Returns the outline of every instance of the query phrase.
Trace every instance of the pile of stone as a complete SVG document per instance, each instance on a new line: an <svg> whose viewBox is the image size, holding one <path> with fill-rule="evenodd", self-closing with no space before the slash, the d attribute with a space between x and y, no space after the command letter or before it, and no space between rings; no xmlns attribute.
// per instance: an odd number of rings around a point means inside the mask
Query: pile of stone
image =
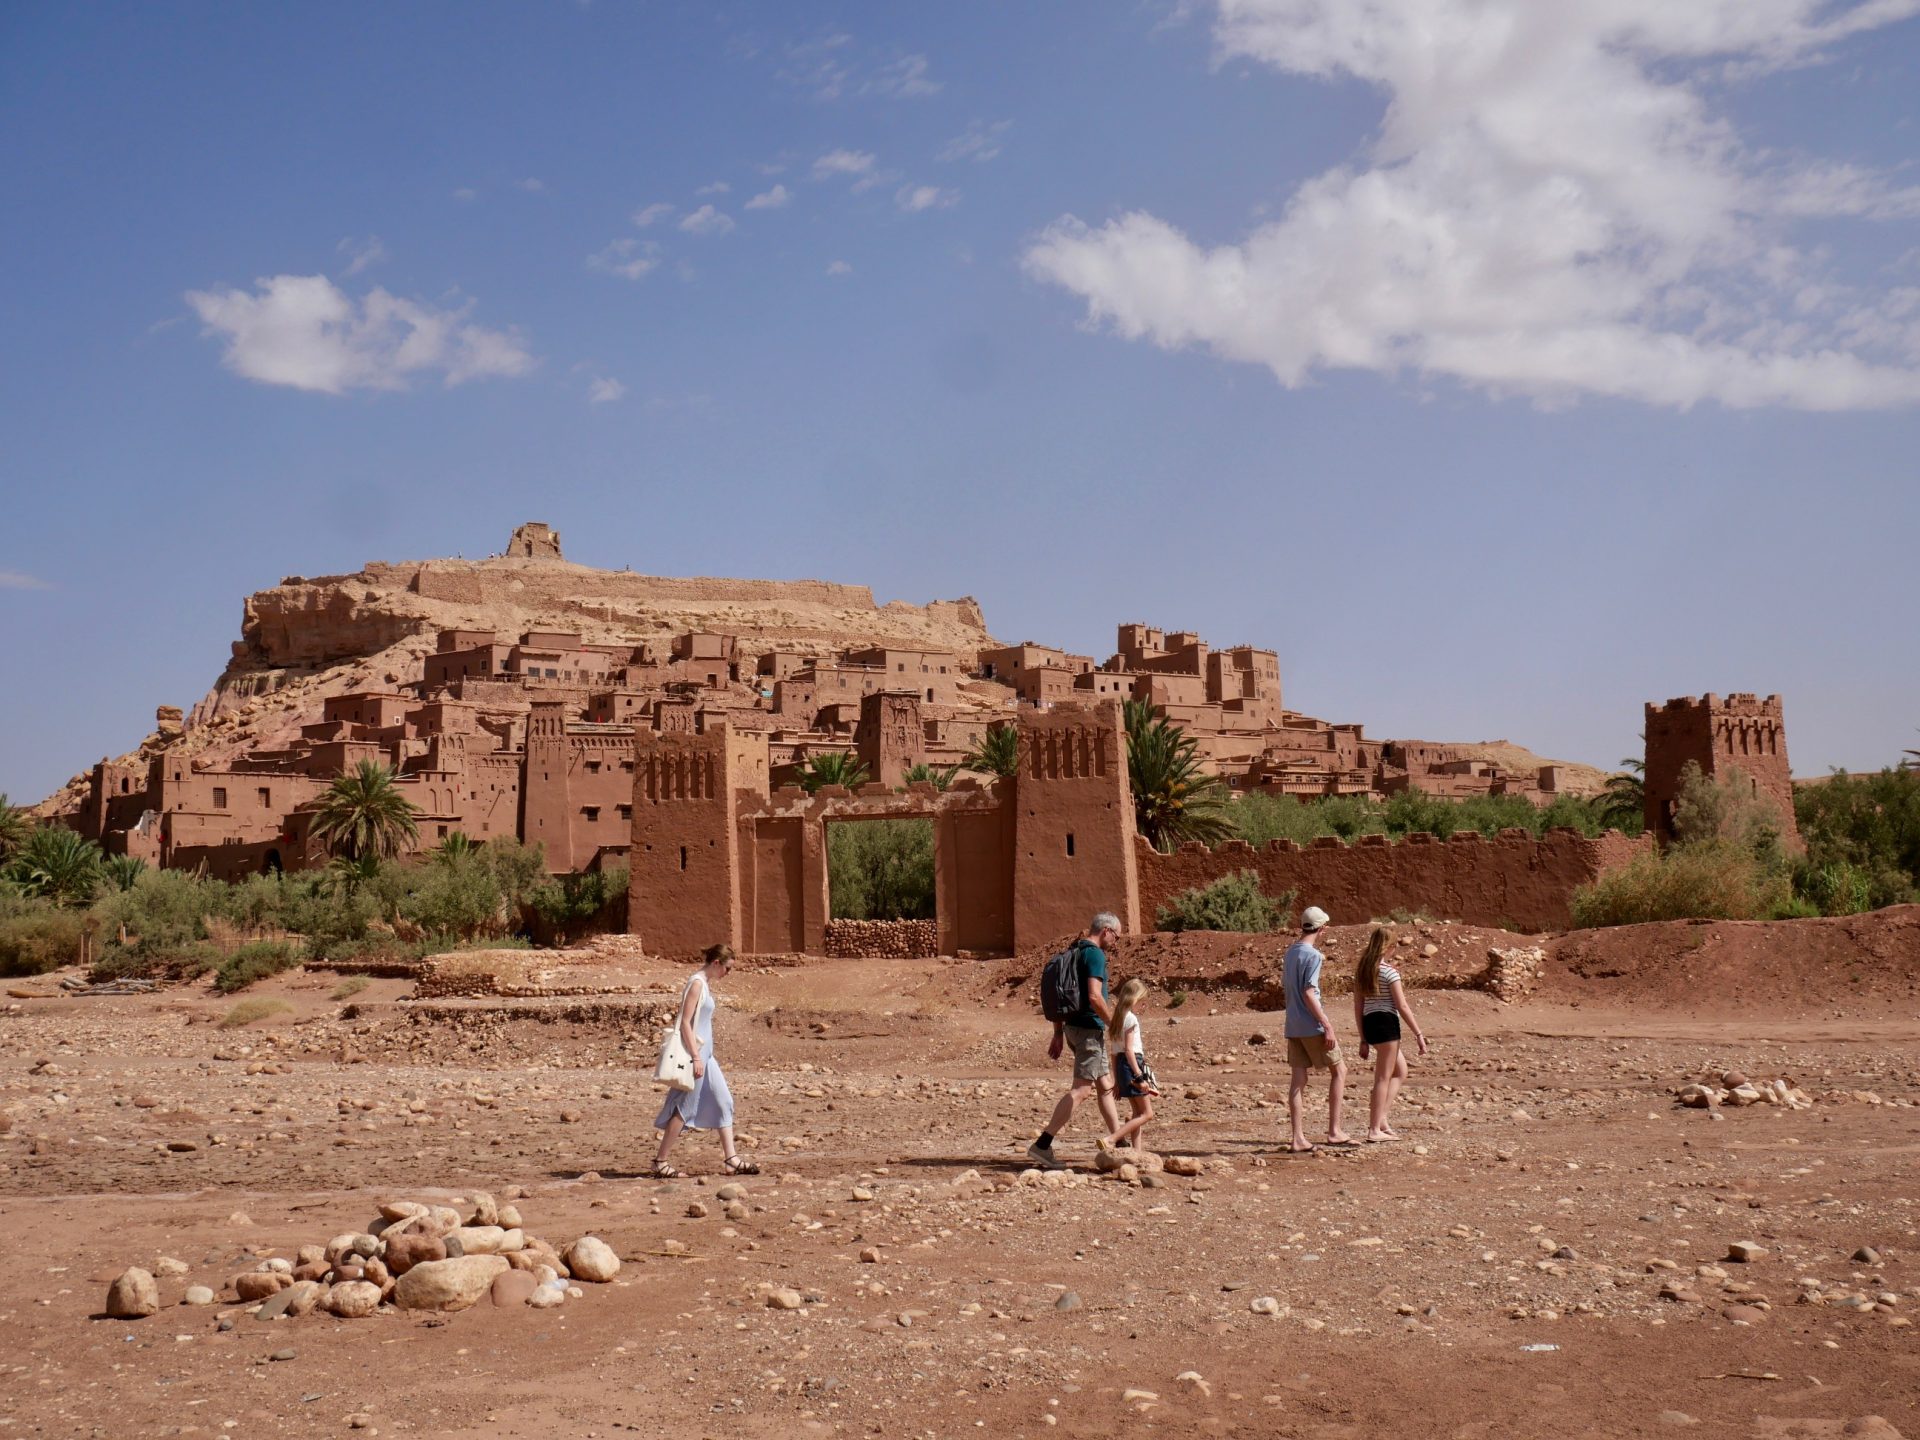
<svg viewBox="0 0 1920 1440"><path fill-rule="evenodd" d="M828 920L824 934L825 955L836 958L927 958L938 954L937 922L931 920Z"/></svg>
<svg viewBox="0 0 1920 1440"><path fill-rule="evenodd" d="M1795 1110L1813 1108L1814 1099L1785 1079L1752 1081L1740 1071L1730 1070L1682 1086L1675 1093L1678 1104L1689 1108L1714 1109L1722 1106L1739 1107L1757 1104L1768 1104Z"/></svg>
<svg viewBox="0 0 1920 1440"><path fill-rule="evenodd" d="M363 1231L343 1232L324 1244L301 1245L293 1258L271 1256L232 1278L229 1288L237 1303L263 1321L320 1312L349 1320L397 1310L455 1312L490 1297L495 1305L551 1308L583 1294L571 1281L608 1282L617 1274L622 1263L609 1245L591 1234L577 1239L562 1252L524 1227L518 1208L479 1191L456 1206L427 1201L395 1200L379 1204L379 1216ZM114 1318L139 1318L157 1313L161 1302L153 1274L133 1267L116 1279L108 1291L105 1313ZM206 1286L188 1286L181 1304L216 1305L223 1299Z"/></svg>
<svg viewBox="0 0 1920 1440"><path fill-rule="evenodd" d="M1538 985L1545 966L1545 953L1540 947L1516 948L1493 947L1488 950L1488 961L1484 975L1484 988L1498 1000L1509 1003L1519 1000L1532 992Z"/></svg>

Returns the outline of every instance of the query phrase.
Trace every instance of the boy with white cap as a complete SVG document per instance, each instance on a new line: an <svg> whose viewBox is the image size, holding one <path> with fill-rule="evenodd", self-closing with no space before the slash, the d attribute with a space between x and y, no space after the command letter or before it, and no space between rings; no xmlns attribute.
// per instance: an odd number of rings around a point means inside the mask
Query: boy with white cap
<svg viewBox="0 0 1920 1440"><path fill-rule="evenodd" d="M1310 1070L1323 1069L1330 1071L1328 1143L1342 1145L1354 1143L1341 1127L1345 1063L1328 1014L1321 1003L1318 982L1324 957L1313 941L1330 922L1330 916L1318 907L1310 906L1303 912L1301 938L1287 949L1283 962L1287 1048L1291 1072L1289 1092L1290 1152L1307 1153L1316 1148L1305 1139L1302 1108Z"/></svg>

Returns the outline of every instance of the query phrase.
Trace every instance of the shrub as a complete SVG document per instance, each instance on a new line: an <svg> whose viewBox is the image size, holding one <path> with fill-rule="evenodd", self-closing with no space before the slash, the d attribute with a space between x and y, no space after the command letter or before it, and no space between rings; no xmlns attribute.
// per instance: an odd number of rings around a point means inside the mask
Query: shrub
<svg viewBox="0 0 1920 1440"><path fill-rule="evenodd" d="M1156 928L1172 931L1199 930L1264 933L1277 929L1290 919L1296 895L1292 890L1273 900L1262 892L1256 871L1248 870L1223 877L1208 885L1182 892L1157 912Z"/></svg>
<svg viewBox="0 0 1920 1440"><path fill-rule="evenodd" d="M242 1027L272 1016L290 1012L293 1007L283 999L256 997L241 1001L227 1011L218 1023L220 1029L230 1029Z"/></svg>
<svg viewBox="0 0 1920 1440"><path fill-rule="evenodd" d="M318 880L289 880L281 919L284 927L305 937L309 953L316 958L341 958L366 940L379 908L373 896L362 889L350 889Z"/></svg>
<svg viewBox="0 0 1920 1440"><path fill-rule="evenodd" d="M1793 897L1784 874L1770 871L1749 848L1728 840L1715 839L1674 846L1665 851L1638 856L1626 866L1575 890L1570 904L1577 929L1678 919L1763 919L1791 913Z"/></svg>
<svg viewBox="0 0 1920 1440"><path fill-rule="evenodd" d="M22 976L42 974L74 962L78 957L85 922L79 914L44 901L0 898L0 976Z"/></svg>
<svg viewBox="0 0 1920 1440"><path fill-rule="evenodd" d="M525 908L536 918L536 937L545 943L591 928L614 928L624 922L629 873L627 867L611 867L602 871L575 873L550 878L530 892Z"/></svg>
<svg viewBox="0 0 1920 1440"><path fill-rule="evenodd" d="M245 988L257 981L285 971L301 963L301 954L295 946L285 941L258 941L241 947L224 958L219 965L215 977L215 988L222 993L232 993Z"/></svg>
<svg viewBox="0 0 1920 1440"><path fill-rule="evenodd" d="M349 999L369 987L370 981L367 976L352 976L335 988L329 995L330 1001L339 1002Z"/></svg>
<svg viewBox="0 0 1920 1440"><path fill-rule="evenodd" d="M915 819L837 823L827 825L827 839L831 918L860 920L927 919L936 915L933 822Z"/></svg>
<svg viewBox="0 0 1920 1440"><path fill-rule="evenodd" d="M209 939L206 920L225 911L230 886L183 871L149 869L138 875L127 890L110 894L93 908L110 938L124 935L124 947L146 957L181 949Z"/></svg>
<svg viewBox="0 0 1920 1440"><path fill-rule="evenodd" d="M1832 916L1855 914L1874 908L1874 877L1864 870L1844 860L1832 860L1817 866L1809 859L1801 862L1795 869L1793 886L1796 896L1804 900L1818 914Z"/></svg>
<svg viewBox="0 0 1920 1440"><path fill-rule="evenodd" d="M1839 772L1820 784L1798 786L1793 794L1798 825L1807 847L1806 863L1816 870L1843 863L1866 878L1868 909L1920 899L1920 768L1888 768L1875 774L1855 775Z"/></svg>
<svg viewBox="0 0 1920 1440"><path fill-rule="evenodd" d="M397 869L403 887L397 899L396 912L388 918L408 920L425 933L467 938L504 933L507 926L501 889L492 871L475 856L469 855Z"/></svg>

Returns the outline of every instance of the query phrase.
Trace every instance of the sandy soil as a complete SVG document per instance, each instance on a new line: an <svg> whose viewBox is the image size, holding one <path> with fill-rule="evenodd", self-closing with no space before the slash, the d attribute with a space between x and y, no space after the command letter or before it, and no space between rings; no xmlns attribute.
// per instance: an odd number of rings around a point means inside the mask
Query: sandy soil
<svg viewBox="0 0 1920 1440"><path fill-rule="evenodd" d="M677 1156L696 1177L664 1185L638 1177L652 1150L652 997L642 962L622 967L641 993L608 998L408 1007L408 982L378 979L343 1003L339 976L295 975L258 988L291 1008L242 1030L217 1028L231 1001L193 989L140 998L8 998L0 1021L0 1436L293 1436L1279 1435L1920 1437L1920 1351L1906 1317L1920 1306L1920 1022L1910 998L1920 959L1910 910L1866 924L1691 929L1558 946L1539 996L1518 1006L1451 989L1415 996L1435 1046L1404 1093L1400 1144L1284 1156L1285 1063L1277 1017L1248 1008L1264 959L1221 952L1250 982L1154 999L1147 1035L1168 1093L1149 1146L1200 1161L1201 1175L1136 1186L1091 1174L1089 1114L1060 1143L1082 1170L1047 1185L1019 1159L1065 1079L1044 1057L1045 1031L1003 962L836 962L736 974L717 1025L746 1134L766 1173L749 1181L746 1219L721 1215L717 1146L695 1136ZM511 1192L531 1228L558 1244L597 1233L625 1259L619 1276L558 1308L258 1321L235 1304L181 1306L188 1284L220 1290L262 1259L366 1225L378 1200ZM1730 1068L1800 1083L1814 1108L1679 1109L1676 1086ZM99 1318L113 1276L166 1255L186 1263L148 1320ZM767 1308L769 1287L800 1290L800 1309ZM1171 969L1197 972L1199 944L1181 944ZM1350 1123L1364 1123L1364 1087L1348 1080ZM1751 1264L1724 1261L1737 1240L1765 1249Z"/></svg>

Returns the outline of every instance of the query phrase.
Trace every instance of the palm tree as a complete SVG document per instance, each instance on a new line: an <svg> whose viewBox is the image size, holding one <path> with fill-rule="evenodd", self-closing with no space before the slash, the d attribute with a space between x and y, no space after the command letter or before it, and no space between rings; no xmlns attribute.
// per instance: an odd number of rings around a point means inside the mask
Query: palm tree
<svg viewBox="0 0 1920 1440"><path fill-rule="evenodd" d="M106 857L102 866L105 878L116 890L123 892L131 890L140 875L148 869L146 862L139 857L121 854Z"/></svg>
<svg viewBox="0 0 1920 1440"><path fill-rule="evenodd" d="M6 876L23 894L45 898L61 905L76 906L91 902L104 877L101 849L92 842L63 826L50 825L34 828L7 863Z"/></svg>
<svg viewBox="0 0 1920 1440"><path fill-rule="evenodd" d="M866 784L871 778L869 772L854 752L850 751L828 752L808 756L799 773L799 784L808 794L815 793L825 786L843 786L851 790Z"/></svg>
<svg viewBox="0 0 1920 1440"><path fill-rule="evenodd" d="M917 783L931 783L938 792L945 792L951 785L961 767L957 765L945 767L934 767L924 763L919 763L909 768L904 777L904 782L909 785Z"/></svg>
<svg viewBox="0 0 1920 1440"><path fill-rule="evenodd" d="M479 847L461 831L455 830L444 838L432 853L432 862L445 866L454 867L476 855Z"/></svg>
<svg viewBox="0 0 1920 1440"><path fill-rule="evenodd" d="M1234 836L1234 824L1226 812L1228 791L1218 778L1205 772L1195 740L1144 702L1128 702L1125 707L1129 779L1135 804L1137 829L1156 850L1168 852L1184 841L1195 840L1210 844Z"/></svg>
<svg viewBox="0 0 1920 1440"><path fill-rule="evenodd" d="M362 886L377 879L384 865L379 854L371 852L357 857L342 854L334 857L327 866L327 872L337 890L348 897L354 896Z"/></svg>
<svg viewBox="0 0 1920 1440"><path fill-rule="evenodd" d="M980 738L962 761L963 768L999 777L1008 777L1017 774L1019 765L1017 730L1012 725L1000 724L988 729Z"/></svg>
<svg viewBox="0 0 1920 1440"><path fill-rule="evenodd" d="M367 855L386 860L399 852L404 843L418 839L417 809L396 787L394 771L372 760L361 760L354 770L337 776L320 800L311 834L335 854L357 860Z"/></svg>
<svg viewBox="0 0 1920 1440"><path fill-rule="evenodd" d="M1608 777L1603 791L1595 800L1602 823L1636 834L1644 825L1645 792L1644 761L1628 757L1621 761L1623 770Z"/></svg>
<svg viewBox="0 0 1920 1440"><path fill-rule="evenodd" d="M14 853L25 842L34 827L24 808L10 804L6 793L0 793L0 861Z"/></svg>

